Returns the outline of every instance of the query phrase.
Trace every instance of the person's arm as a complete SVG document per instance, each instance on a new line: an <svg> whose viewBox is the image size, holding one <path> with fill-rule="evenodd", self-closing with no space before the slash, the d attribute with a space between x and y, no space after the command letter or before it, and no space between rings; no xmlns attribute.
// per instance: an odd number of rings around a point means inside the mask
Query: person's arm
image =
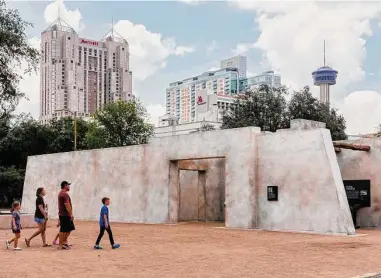
<svg viewBox="0 0 381 278"><path fill-rule="evenodd" d="M72 217L73 219L72 208L69 202L65 202L65 205L66 209L68 212L71 218Z"/></svg>
<svg viewBox="0 0 381 278"><path fill-rule="evenodd" d="M60 220L58 218L57 227L60 227Z"/></svg>
<svg viewBox="0 0 381 278"><path fill-rule="evenodd" d="M45 210L43 206L43 204L39 204L38 207L46 220L47 216L47 215Z"/></svg>
<svg viewBox="0 0 381 278"><path fill-rule="evenodd" d="M12 228L13 230L17 230L16 222L15 217L16 216L12 215Z"/></svg>
<svg viewBox="0 0 381 278"><path fill-rule="evenodd" d="M105 212L103 215L105 226L106 230L108 228L109 224L107 220L107 216Z"/></svg>

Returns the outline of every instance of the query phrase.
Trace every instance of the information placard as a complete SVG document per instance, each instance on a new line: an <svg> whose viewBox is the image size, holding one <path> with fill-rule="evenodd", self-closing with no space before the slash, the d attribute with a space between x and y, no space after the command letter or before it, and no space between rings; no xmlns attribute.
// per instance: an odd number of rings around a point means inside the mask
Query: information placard
<svg viewBox="0 0 381 278"><path fill-rule="evenodd" d="M267 189L267 197L268 201L278 201L278 186L268 186Z"/></svg>

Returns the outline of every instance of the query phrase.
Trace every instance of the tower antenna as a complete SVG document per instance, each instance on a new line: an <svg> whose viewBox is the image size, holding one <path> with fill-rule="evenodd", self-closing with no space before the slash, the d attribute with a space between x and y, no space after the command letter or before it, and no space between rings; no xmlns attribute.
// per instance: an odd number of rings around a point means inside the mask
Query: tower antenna
<svg viewBox="0 0 381 278"><path fill-rule="evenodd" d="M61 17L61 10L60 1L56 2L58 3L58 18L60 21Z"/></svg>
<svg viewBox="0 0 381 278"><path fill-rule="evenodd" d="M326 65L326 53L325 42L325 38L324 41L324 47L323 45L324 51L324 68Z"/></svg>
<svg viewBox="0 0 381 278"><path fill-rule="evenodd" d="M114 37L114 26L113 15L112 17L112 23L111 36Z"/></svg>

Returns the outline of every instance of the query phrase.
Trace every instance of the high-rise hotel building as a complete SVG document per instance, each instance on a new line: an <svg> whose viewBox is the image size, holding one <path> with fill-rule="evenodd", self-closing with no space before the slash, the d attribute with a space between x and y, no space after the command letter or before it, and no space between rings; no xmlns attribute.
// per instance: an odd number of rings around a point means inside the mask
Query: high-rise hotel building
<svg viewBox="0 0 381 278"><path fill-rule="evenodd" d="M40 69L41 73L40 92L40 120L44 122L57 118L75 115L79 117L87 117L108 103L120 100L128 101L134 99L132 92L132 73L129 68L129 46L126 40L121 37L113 29L100 42L83 38L61 19L59 18L41 33L41 58Z"/></svg>
<svg viewBox="0 0 381 278"><path fill-rule="evenodd" d="M208 106L208 95L217 95L217 101L216 105L221 105L220 102L225 103L226 97L236 96L239 89L239 74L237 68L226 68L218 70L206 72L200 75L192 77L176 82L170 83L166 90L166 114L176 118L180 124L198 121L198 114L201 107ZM228 102L226 105L233 102L228 97Z"/></svg>

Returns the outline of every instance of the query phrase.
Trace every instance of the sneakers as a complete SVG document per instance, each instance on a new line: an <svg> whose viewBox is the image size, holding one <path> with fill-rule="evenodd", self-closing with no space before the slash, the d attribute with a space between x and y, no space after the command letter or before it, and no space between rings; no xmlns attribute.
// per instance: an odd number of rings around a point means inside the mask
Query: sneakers
<svg viewBox="0 0 381 278"><path fill-rule="evenodd" d="M17 247L12 249L15 251L21 251L23 249L19 247Z"/></svg>
<svg viewBox="0 0 381 278"><path fill-rule="evenodd" d="M114 244L113 246L112 244L112 249L116 249L120 248L120 244ZM94 248L95 249L99 250L103 249L101 246L97 245L95 245Z"/></svg>
<svg viewBox="0 0 381 278"><path fill-rule="evenodd" d="M6 240L6 249L9 249L10 248L10 244L8 240Z"/></svg>
<svg viewBox="0 0 381 278"><path fill-rule="evenodd" d="M120 244L114 244L112 247L112 249L116 249L120 248Z"/></svg>

